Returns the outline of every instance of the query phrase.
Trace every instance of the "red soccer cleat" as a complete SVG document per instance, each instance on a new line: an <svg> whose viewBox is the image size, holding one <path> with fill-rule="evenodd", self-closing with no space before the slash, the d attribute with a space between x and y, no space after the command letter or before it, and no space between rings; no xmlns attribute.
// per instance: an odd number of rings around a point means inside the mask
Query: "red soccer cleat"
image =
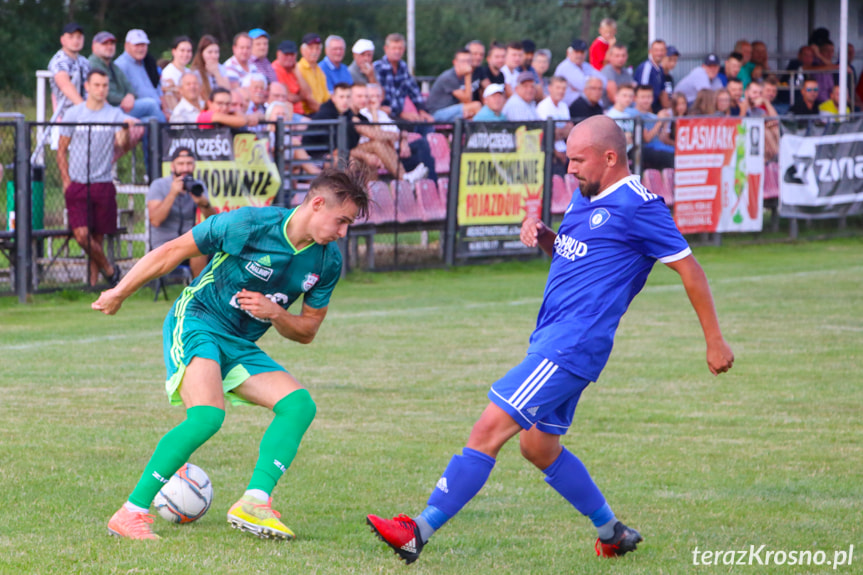
<svg viewBox="0 0 863 575"><path fill-rule="evenodd" d="M598 556L606 558L621 556L628 552L636 550L637 544L643 540L642 536L635 530L624 525L622 522L618 521L614 526L614 535L608 540L597 539L595 545L595 549Z"/></svg>
<svg viewBox="0 0 863 575"><path fill-rule="evenodd" d="M373 515L367 515L367 522L377 537L386 543L406 564L410 564L417 560L424 544L420 536L419 528L413 519L401 513L392 519L386 519Z"/></svg>

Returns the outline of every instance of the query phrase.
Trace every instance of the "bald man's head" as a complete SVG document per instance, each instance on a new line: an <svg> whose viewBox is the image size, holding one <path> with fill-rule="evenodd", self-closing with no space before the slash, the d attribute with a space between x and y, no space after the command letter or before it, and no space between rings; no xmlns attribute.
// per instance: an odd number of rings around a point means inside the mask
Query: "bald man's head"
<svg viewBox="0 0 863 575"><path fill-rule="evenodd" d="M629 175L626 152L626 141L624 133L614 120L606 116L593 116L581 122L574 127L567 139L567 157L569 161L569 172L577 177L582 195L586 197L593 196L620 179Z"/></svg>

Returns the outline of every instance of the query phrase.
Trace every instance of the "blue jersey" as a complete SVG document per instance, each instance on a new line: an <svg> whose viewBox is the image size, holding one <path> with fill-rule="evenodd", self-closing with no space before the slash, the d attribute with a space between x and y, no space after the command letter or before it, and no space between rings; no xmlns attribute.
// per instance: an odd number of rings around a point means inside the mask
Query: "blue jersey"
<svg viewBox="0 0 863 575"><path fill-rule="evenodd" d="M666 88L666 76L662 68L648 59L640 64L636 69L633 75L634 81L639 85L647 85L653 88L654 95L654 99L652 108L655 113L662 109L660 98L661 94Z"/></svg>
<svg viewBox="0 0 863 575"><path fill-rule="evenodd" d="M554 244L554 252L536 328L531 337L528 353L540 354L574 374L594 382L607 362L619 322L634 297L643 287L656 260L669 264L691 254L689 246L678 230L663 200L642 186L637 176L628 176L593 198L575 195L564 217Z"/></svg>

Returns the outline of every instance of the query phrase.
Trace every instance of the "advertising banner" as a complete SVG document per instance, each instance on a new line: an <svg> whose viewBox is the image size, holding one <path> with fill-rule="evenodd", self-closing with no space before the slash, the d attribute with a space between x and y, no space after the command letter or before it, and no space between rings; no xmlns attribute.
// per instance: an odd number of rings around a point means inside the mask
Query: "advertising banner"
<svg viewBox="0 0 863 575"><path fill-rule="evenodd" d="M825 134L810 137L783 135L780 141L779 171L780 181L780 199L779 210L781 216L809 219L830 218L863 213L863 123L863 119L836 125L836 129L842 128L842 134Z"/></svg>
<svg viewBox="0 0 863 575"><path fill-rule="evenodd" d="M529 215L540 218L542 209L545 165L545 156L542 146L542 129L529 129L524 125L516 127L504 123L466 123L466 144L461 155L457 219L458 227L457 256L462 257L481 257L533 253L537 249L524 246L519 239L522 220Z"/></svg>
<svg viewBox="0 0 863 575"><path fill-rule="evenodd" d="M253 134L244 133L233 135L229 128L200 129L194 128L162 129L162 176L168 176L171 171L171 157L177 148L186 147L194 151L197 158L194 177L204 182L210 202L220 213L246 206L267 206L272 204L281 186L281 180L278 170L267 149L267 140L259 139Z"/></svg>
<svg viewBox="0 0 863 575"><path fill-rule="evenodd" d="M764 120L760 118L681 118L677 120L674 184L674 219L683 234L711 232L753 232L762 230L764 171Z"/></svg>

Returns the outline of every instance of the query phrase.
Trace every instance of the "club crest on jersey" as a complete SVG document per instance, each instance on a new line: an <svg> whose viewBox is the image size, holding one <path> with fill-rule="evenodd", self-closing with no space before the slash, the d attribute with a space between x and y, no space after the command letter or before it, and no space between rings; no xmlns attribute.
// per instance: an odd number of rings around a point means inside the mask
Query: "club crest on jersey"
<svg viewBox="0 0 863 575"><path fill-rule="evenodd" d="M253 275L264 281L269 281L269 280L273 273L273 269L256 262L249 261L245 267L246 270Z"/></svg>
<svg viewBox="0 0 863 575"><path fill-rule="evenodd" d="M309 291L320 279L319 275L311 273L307 273L305 277L302 286L303 293Z"/></svg>
<svg viewBox="0 0 863 575"><path fill-rule="evenodd" d="M591 214L589 220L589 226L591 230L595 229L601 226L605 223L610 219L610 213L604 208L596 208Z"/></svg>

